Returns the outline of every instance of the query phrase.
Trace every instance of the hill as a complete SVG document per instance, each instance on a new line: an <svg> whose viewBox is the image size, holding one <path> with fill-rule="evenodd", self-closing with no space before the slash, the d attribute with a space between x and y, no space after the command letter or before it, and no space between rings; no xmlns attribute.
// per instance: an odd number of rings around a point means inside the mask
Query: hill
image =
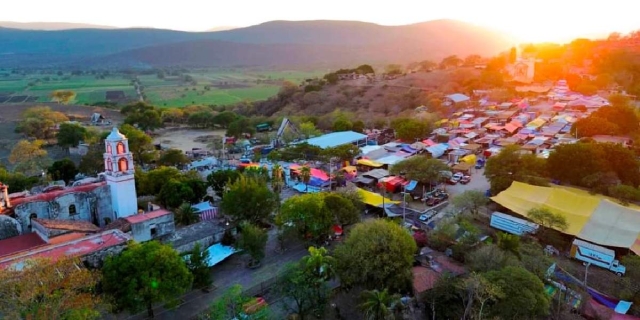
<svg viewBox="0 0 640 320"><path fill-rule="evenodd" d="M19 29L26 30L39 30L54 31L58 30L81 29L115 29L117 27L100 25L80 23L54 22L20 22L4 21L0 21L0 27L5 28Z"/></svg>
<svg viewBox="0 0 640 320"><path fill-rule="evenodd" d="M0 29L0 66L29 66L74 65L80 60L87 64L101 63L111 65L122 63L126 66L183 65L200 66L210 66L240 64L252 65L275 64L305 64L320 61L329 65L340 65L346 60L374 62L406 62L411 60L436 59L453 54L463 56L469 54L491 55L508 48L512 43L506 35L457 21L447 20L437 20L423 23L401 26L383 26L370 23L343 21L276 21L244 28L214 32L188 32L154 29L80 29L56 31L47 31ZM328 52L314 52L314 50L328 50ZM350 55L348 60L343 55Z"/></svg>

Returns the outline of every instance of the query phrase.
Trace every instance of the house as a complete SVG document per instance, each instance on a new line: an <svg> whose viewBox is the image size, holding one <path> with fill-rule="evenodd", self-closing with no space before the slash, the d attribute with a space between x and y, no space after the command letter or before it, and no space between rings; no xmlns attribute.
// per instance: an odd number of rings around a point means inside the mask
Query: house
<svg viewBox="0 0 640 320"><path fill-rule="evenodd" d="M448 106L454 106L460 104L466 103L470 101L470 97L460 93L457 93L445 96L443 105Z"/></svg>
<svg viewBox="0 0 640 320"><path fill-rule="evenodd" d="M130 224L131 230L131 235L136 242L143 242L153 240L172 234L175 230L174 216L172 212L163 209L130 216L123 218Z"/></svg>

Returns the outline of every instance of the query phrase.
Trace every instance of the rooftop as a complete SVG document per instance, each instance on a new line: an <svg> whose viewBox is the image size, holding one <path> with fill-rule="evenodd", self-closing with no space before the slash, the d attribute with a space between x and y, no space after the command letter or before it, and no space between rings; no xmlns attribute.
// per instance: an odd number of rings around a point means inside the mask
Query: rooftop
<svg viewBox="0 0 640 320"><path fill-rule="evenodd" d="M132 224L136 224L163 216L166 215L171 214L173 213L167 210L161 209L142 214L138 214L126 217L124 219L128 222Z"/></svg>
<svg viewBox="0 0 640 320"><path fill-rule="evenodd" d="M47 202L66 194L77 192L89 192L94 190L106 184L103 180L102 182L67 188L59 190L43 193L21 197L11 198L11 203L13 207L17 206L21 204L30 202L41 201Z"/></svg>
<svg viewBox="0 0 640 320"><path fill-rule="evenodd" d="M0 257L31 249L40 246L48 244L36 233L29 233L23 235L17 236L2 240L0 240Z"/></svg>
<svg viewBox="0 0 640 320"><path fill-rule="evenodd" d="M109 141L118 141L126 139L126 137L121 133L119 131L117 127L113 127L113 128L110 134L107 136L106 140Z"/></svg>
<svg viewBox="0 0 640 320"><path fill-rule="evenodd" d="M132 239L130 236L118 230L109 230L98 234L94 234L81 238L69 241L64 243L41 246L25 252L18 253L0 258L0 270L13 265L20 269L19 262L31 258L48 258L54 260L64 257L79 257L88 255L107 248L123 244Z"/></svg>
<svg viewBox="0 0 640 320"><path fill-rule="evenodd" d="M95 232L99 231L99 228L90 222L78 220L58 220L44 219L38 218L32 220L36 222L48 229L67 230L71 231L88 232Z"/></svg>
<svg viewBox="0 0 640 320"><path fill-rule="evenodd" d="M316 146L322 148L322 149L340 146L342 145L354 143L358 141L366 139L367 135L359 133L352 131L344 131L340 132L335 132L323 135L319 137L312 138L305 140L308 144Z"/></svg>
<svg viewBox="0 0 640 320"><path fill-rule="evenodd" d="M445 97L451 100L455 103L456 103L467 101L471 99L467 96L463 94L457 93L449 95L448 95Z"/></svg>

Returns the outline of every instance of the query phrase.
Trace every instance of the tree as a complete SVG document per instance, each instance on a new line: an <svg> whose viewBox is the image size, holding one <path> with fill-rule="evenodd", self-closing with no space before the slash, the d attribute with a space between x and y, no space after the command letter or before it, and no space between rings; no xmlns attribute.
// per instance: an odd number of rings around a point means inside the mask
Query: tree
<svg viewBox="0 0 640 320"><path fill-rule="evenodd" d="M164 183L157 196L157 197L162 205L167 208L178 208L186 199L190 199L194 198L193 191L189 186L184 183L176 179L172 179Z"/></svg>
<svg viewBox="0 0 640 320"><path fill-rule="evenodd" d="M79 172L89 176L95 176L99 173L104 171L105 167L104 162L104 148L98 144L94 144L89 147L87 153L82 157L78 166Z"/></svg>
<svg viewBox="0 0 640 320"><path fill-rule="evenodd" d="M415 156L406 159L397 163L390 168L390 173L397 175L404 173L405 177L410 180L414 180L419 182L422 184L431 186L433 184L437 184L441 179L443 172L450 171L450 168L442 162L436 159L428 159L425 157Z"/></svg>
<svg viewBox="0 0 640 320"><path fill-rule="evenodd" d="M257 226L247 223L246 223L241 226L241 232L237 242L237 248L242 251L245 251L251 258L249 265L251 267L260 264L260 261L265 257L265 249L268 238L268 234L262 229Z"/></svg>
<svg viewBox="0 0 640 320"><path fill-rule="evenodd" d="M208 184L218 196L222 197L226 186L235 182L241 175L237 170L232 170L226 169L228 170L221 170L213 172L207 176L207 182Z"/></svg>
<svg viewBox="0 0 640 320"><path fill-rule="evenodd" d="M421 72L422 71L427 71L427 72L431 71L437 67L438 65L437 63L429 60L424 60L419 63Z"/></svg>
<svg viewBox="0 0 640 320"><path fill-rule="evenodd" d="M370 320L384 320L391 319L393 314L392 310L396 304L400 303L400 296L396 294L391 294L385 289L381 291L375 290L367 290L363 291L360 298L362 302L358 307L364 312L365 319Z"/></svg>
<svg viewBox="0 0 640 320"><path fill-rule="evenodd" d="M339 146L327 148L323 150L321 154L325 157L329 159L334 159L341 162L348 161L350 162L361 153L360 149L356 146L352 144L347 144Z"/></svg>
<svg viewBox="0 0 640 320"><path fill-rule="evenodd" d="M44 141L40 140L35 140L30 142L26 140L20 140L13 148L9 156L9 162L15 165L15 171L23 173L31 176L40 175L43 169L47 167L50 161L46 150L42 149Z"/></svg>
<svg viewBox="0 0 640 320"><path fill-rule="evenodd" d="M223 128L228 128L228 127L232 122L238 118L238 116L236 113L229 111L225 111L218 114L213 117L213 122Z"/></svg>
<svg viewBox="0 0 640 320"><path fill-rule="evenodd" d="M498 288L503 294L503 298L498 299L495 303L490 306L490 315L503 319L535 318L542 317L548 314L549 310L549 299L544 289L544 284L535 275L520 267L514 267L510 266L500 270L492 271L483 275L490 283Z"/></svg>
<svg viewBox="0 0 640 320"><path fill-rule="evenodd" d="M536 242L523 242L519 249L520 255L520 259L522 266L530 272L534 274L544 282L547 278L547 272L550 266L554 263L554 259L545 254L543 249L541 245Z"/></svg>
<svg viewBox="0 0 640 320"><path fill-rule="evenodd" d="M253 179L242 176L230 185L224 194L221 206L225 214L229 215L240 221L258 222L263 219L267 218L273 211L279 205L277 195L271 191L263 180L259 179Z"/></svg>
<svg viewBox="0 0 640 320"><path fill-rule="evenodd" d="M509 252L513 254L518 257L520 257L520 238L519 236L502 232L497 232L497 240L498 247L504 251Z"/></svg>
<svg viewBox="0 0 640 320"><path fill-rule="evenodd" d="M55 90L50 95L52 100L59 103L65 104L75 99L76 95L77 94L73 91L69 90Z"/></svg>
<svg viewBox="0 0 640 320"><path fill-rule="evenodd" d="M474 66L479 64L482 62L482 58L481 56L476 54L474 54L467 56L464 60L463 66Z"/></svg>
<svg viewBox="0 0 640 320"><path fill-rule="evenodd" d="M55 131L56 125L60 124L69 120L67 116L60 112L54 111L47 107L39 106L35 107L31 107L24 112L22 116L22 120L18 125L16 130L30 137L38 139L51 139L55 136L56 130Z"/></svg>
<svg viewBox="0 0 640 320"><path fill-rule="evenodd" d="M102 271L104 276L103 288L114 300L118 308L127 310L134 313L145 307L149 317L153 318L153 303L168 302L176 299L190 288L193 278L183 260L171 246L161 244L155 240L141 244L133 243L119 255L107 257Z"/></svg>
<svg viewBox="0 0 640 320"><path fill-rule="evenodd" d="M311 179L311 168L308 166L303 166L300 170L300 177L303 183L305 183L305 188L308 192L308 185Z"/></svg>
<svg viewBox="0 0 640 320"><path fill-rule="evenodd" d="M238 319L244 316L248 316L244 312L244 306L249 303L254 299L243 294L242 286L235 284L222 294L223 295L212 304L209 310L208 319L215 320L219 320ZM269 311L268 307L264 307L252 314L250 320L265 320L269 319Z"/></svg>
<svg viewBox="0 0 640 320"><path fill-rule="evenodd" d="M308 122L302 122L299 127L299 130L302 135L304 135L304 138L309 138L315 136L321 135L321 131L317 129L314 123L312 122L306 121Z"/></svg>
<svg viewBox="0 0 640 320"><path fill-rule="evenodd" d="M421 140L431 133L433 127L431 123L425 121L421 121L416 119L404 119L396 119L392 122L391 126L396 132L396 136L400 139L405 142L412 143L417 140Z"/></svg>
<svg viewBox="0 0 640 320"><path fill-rule="evenodd" d="M338 224L343 225L348 225L353 224L360 221L360 209L353 204L350 200L337 193L329 193L324 196L324 204L325 208L335 216L335 220Z"/></svg>
<svg viewBox="0 0 640 320"><path fill-rule="evenodd" d="M321 248L309 247L309 255L302 258L299 262L288 267L277 285L277 289L281 294L289 299L285 300L285 304L287 308L296 313L300 319L304 319L306 315L315 310L317 314L324 309L330 293L328 283L334 276L335 260L330 256L325 248Z"/></svg>
<svg viewBox="0 0 640 320"><path fill-rule="evenodd" d="M282 191L282 189L284 185L284 172L282 166L278 164L274 164L272 168L271 174L272 176L271 183L274 193L279 196ZM280 201L278 198L278 203L280 203Z"/></svg>
<svg viewBox="0 0 640 320"><path fill-rule="evenodd" d="M183 121L185 117L185 111L179 108L167 108L169 109L164 109L162 112L162 121L165 122L171 122L169 123L173 124L176 122L183 122Z"/></svg>
<svg viewBox="0 0 640 320"><path fill-rule="evenodd" d="M95 289L100 277L98 272L86 269L78 259L62 259L55 261L44 259L26 260L24 267L19 270L10 268L3 270L0 274L0 294L3 298L0 302L0 314L7 319L97 319L101 316L98 310L104 303Z"/></svg>
<svg viewBox="0 0 640 320"><path fill-rule="evenodd" d="M398 75L403 73L403 69L401 65L397 64L390 64L385 67L385 73L389 75Z"/></svg>
<svg viewBox="0 0 640 320"><path fill-rule="evenodd" d="M200 243L196 243L193 249L188 256L187 263L187 268L191 273L193 277L193 288L204 288L210 285L212 282L210 269L208 265L209 255L209 251L201 247Z"/></svg>
<svg viewBox="0 0 640 320"><path fill-rule="evenodd" d="M441 69L456 68L461 65L463 61L458 57L456 55L453 55L446 57L441 61L440 66Z"/></svg>
<svg viewBox="0 0 640 320"><path fill-rule="evenodd" d="M147 104L143 102L138 102L126 106L121 109L121 113L126 117L124 121L126 124L137 127L144 131L156 129L162 127L162 122L161 111L153 106Z"/></svg>
<svg viewBox="0 0 640 320"><path fill-rule="evenodd" d="M544 186L548 184L547 180L543 177L547 176L546 169L546 163L544 159L531 154L521 154L519 146L513 145L503 148L498 154L491 157L487 160L484 174L490 182L491 186L491 192L494 196L506 189L511 185L513 181L518 181L531 184Z"/></svg>
<svg viewBox="0 0 640 320"><path fill-rule="evenodd" d="M318 193L308 193L295 197L288 198L282 205L276 219L276 223L280 228L289 229L294 229L301 238L317 240L326 239L335 221L333 214L326 208L324 200L324 194Z"/></svg>
<svg viewBox="0 0 640 320"><path fill-rule="evenodd" d="M489 202L488 197L482 191L474 190L468 190L452 198L452 205L458 209L470 212L473 215L478 215L481 208L485 207Z"/></svg>
<svg viewBox="0 0 640 320"><path fill-rule="evenodd" d="M135 172L136 185L136 189L139 195L158 195L161 189L168 181L173 180L181 181L183 177L181 173L178 169L171 167L164 167L160 167L146 172L137 169Z"/></svg>
<svg viewBox="0 0 640 320"><path fill-rule="evenodd" d="M51 176L53 180L64 180L66 184L73 180L78 173L78 171L73 161L67 158L60 160L56 161L46 170Z"/></svg>
<svg viewBox="0 0 640 320"><path fill-rule="evenodd" d="M58 145L65 147L76 147L80 142L84 141L88 133L86 128L78 124L72 123L63 123L59 125L59 130L57 136L58 141Z"/></svg>
<svg viewBox="0 0 640 320"><path fill-rule="evenodd" d="M465 311L462 319L467 319L472 318L471 314L474 304L479 304L479 307L477 311L477 319L482 319L484 308L488 302L494 302L500 298L504 298L504 295L499 287L491 283L481 275L472 272L471 275L467 277L458 284L458 287L461 291L461 295L465 305Z"/></svg>
<svg viewBox="0 0 640 320"><path fill-rule="evenodd" d="M146 163L149 157L145 155L154 150L151 137L144 132L128 124L124 124L120 126L120 132L128 138L128 142L129 150L133 153L135 161L141 164Z"/></svg>
<svg viewBox="0 0 640 320"><path fill-rule="evenodd" d="M341 118L336 119L333 124L333 131L339 132L340 131L349 131L353 128L353 123L347 119L343 117L339 117Z"/></svg>
<svg viewBox="0 0 640 320"><path fill-rule="evenodd" d="M469 269L476 272L486 272L494 270L498 270L510 265L518 265L517 261L511 253L503 251L495 245L491 244L482 246L468 253L465 258L465 264L468 265Z"/></svg>
<svg viewBox="0 0 640 320"><path fill-rule="evenodd" d="M535 223L539 224L542 228L539 235L540 238L544 238L543 236L549 228L556 229L562 231L566 230L568 227L568 223L565 217L558 213L554 213L545 208L533 208L527 212L527 217Z"/></svg>
<svg viewBox="0 0 640 320"><path fill-rule="evenodd" d="M190 225L199 221L199 217L196 212L190 203L182 203L176 212L175 221L179 224L185 226Z"/></svg>
<svg viewBox="0 0 640 320"><path fill-rule="evenodd" d="M359 284L371 289L379 289L400 290L410 286L411 270L413 263L413 256L417 248L415 242L407 231L393 222L382 220L370 220L356 225L346 239L344 243L335 249L334 254L337 261L337 271L342 284L349 286Z"/></svg>
<svg viewBox="0 0 640 320"><path fill-rule="evenodd" d="M234 137L240 137L244 134L252 134L255 132L255 128L249 119L244 117L239 117L228 125L226 135Z"/></svg>
<svg viewBox="0 0 640 320"><path fill-rule="evenodd" d="M186 155L180 150L176 149L168 149L170 150L163 151L158 159L157 164L163 166L172 166L177 167L186 165L190 163L190 161Z"/></svg>

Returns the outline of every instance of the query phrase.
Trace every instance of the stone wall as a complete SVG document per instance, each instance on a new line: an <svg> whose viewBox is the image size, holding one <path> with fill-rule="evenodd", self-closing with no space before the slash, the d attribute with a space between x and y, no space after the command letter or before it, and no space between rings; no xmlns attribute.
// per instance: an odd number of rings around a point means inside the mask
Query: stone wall
<svg viewBox="0 0 640 320"><path fill-rule="evenodd" d="M104 262L107 257L120 254L126 247L126 243L118 246L114 246L95 252L82 258L83 261L89 266L93 268L102 268Z"/></svg>
<svg viewBox="0 0 640 320"><path fill-rule="evenodd" d="M225 227L216 221L204 221L183 228L177 229L174 234L167 238L164 242L171 245L180 253L185 253L193 250L196 244L200 244L203 249L221 241L225 231Z"/></svg>
<svg viewBox="0 0 640 320"><path fill-rule="evenodd" d="M131 233L135 241L139 242L143 242L158 238L161 238L173 234L175 230L174 216L172 212L171 214L161 216L154 219L151 219L137 223L131 225ZM151 236L151 228L155 226L156 234Z"/></svg>

